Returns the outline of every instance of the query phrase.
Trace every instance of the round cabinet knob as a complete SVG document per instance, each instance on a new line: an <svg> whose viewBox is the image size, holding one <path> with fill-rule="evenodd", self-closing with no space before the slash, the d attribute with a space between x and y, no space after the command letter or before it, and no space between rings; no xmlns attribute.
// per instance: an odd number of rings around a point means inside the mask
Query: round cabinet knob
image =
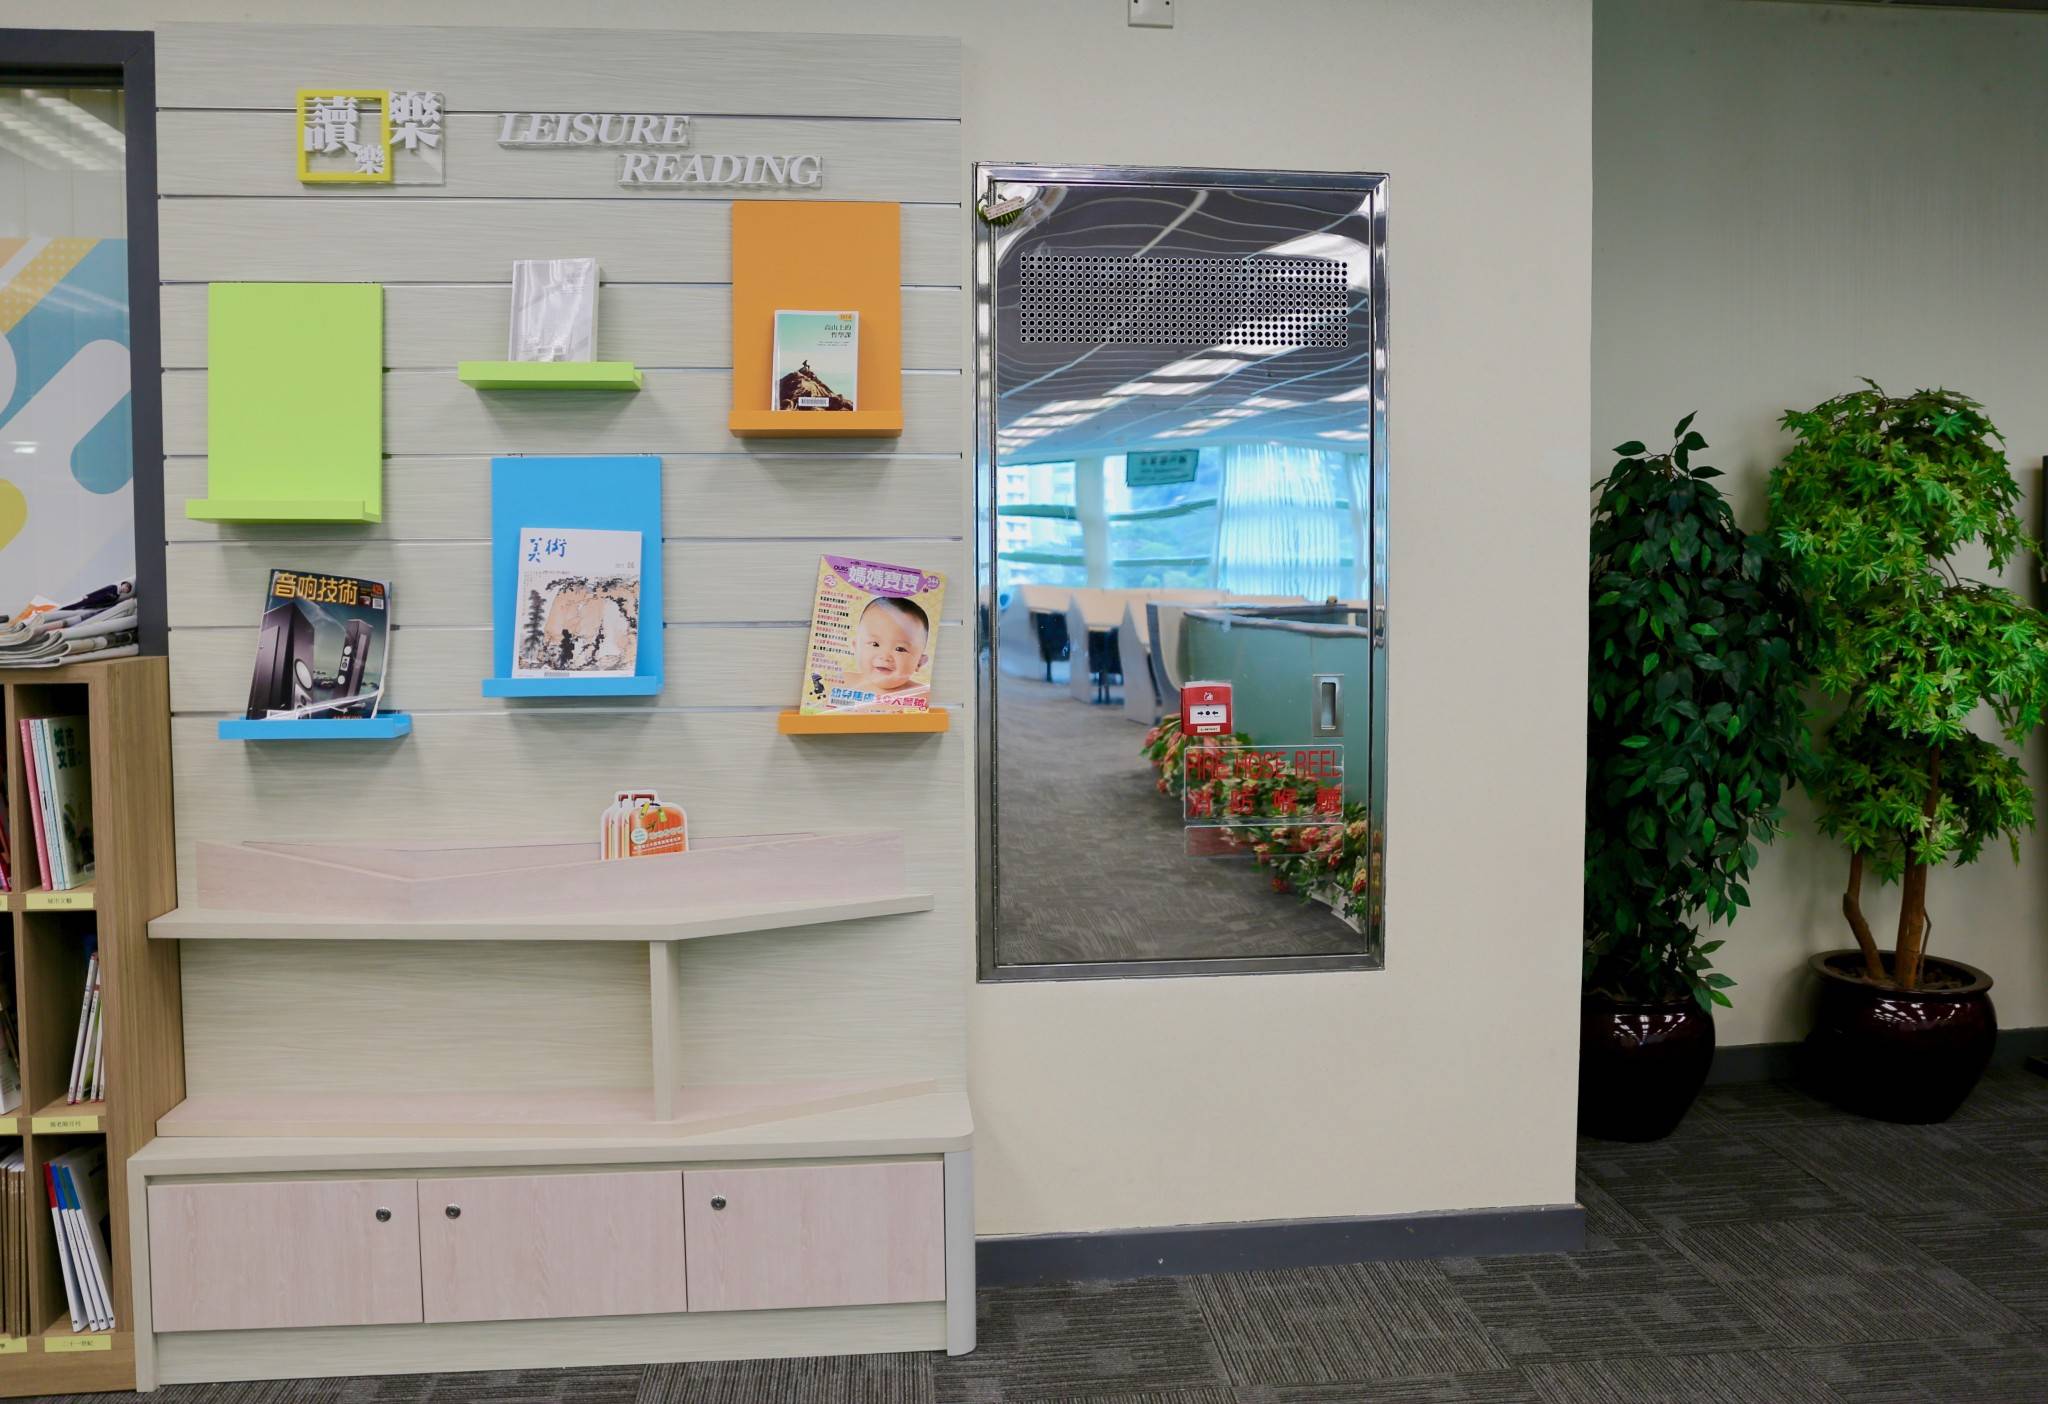
<svg viewBox="0 0 2048 1404"><path fill-rule="evenodd" d="M460 1217L462 1212L460 1205L450 1204L445 1207L444 1212L447 1218L452 1220Z"/></svg>
<svg viewBox="0 0 2048 1404"><path fill-rule="evenodd" d="M381 1207L375 1210L375 1217L378 1222L389 1222L392 1217L392 1212L389 1208Z"/></svg>
<svg viewBox="0 0 2048 1404"><path fill-rule="evenodd" d="M725 1196L721 1195L714 1195L710 1201L711 1208L716 1211L723 1210L727 1207L727 1200Z"/></svg>

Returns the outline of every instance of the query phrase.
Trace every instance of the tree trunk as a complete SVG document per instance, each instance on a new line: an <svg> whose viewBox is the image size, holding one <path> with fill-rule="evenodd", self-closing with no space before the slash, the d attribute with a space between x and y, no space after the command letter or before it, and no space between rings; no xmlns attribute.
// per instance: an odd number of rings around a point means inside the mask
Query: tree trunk
<svg viewBox="0 0 2048 1404"><path fill-rule="evenodd" d="M1865 959L1867 974L1875 981L1883 981L1886 977L1880 953L1869 924L1860 906L1860 893L1863 880L1864 856L1861 852L1852 852L1849 879L1841 902L1842 909Z"/></svg>
<svg viewBox="0 0 2048 1404"><path fill-rule="evenodd" d="M1926 888L1930 866L1914 858L1914 842L1932 823L1939 803L1941 760L1939 749L1930 753L1928 788L1923 807L1923 823L1919 832L1907 831L1907 863L1902 885L1901 908L1894 965L1894 977L1900 989L1913 990L1918 986L1926 927Z"/></svg>

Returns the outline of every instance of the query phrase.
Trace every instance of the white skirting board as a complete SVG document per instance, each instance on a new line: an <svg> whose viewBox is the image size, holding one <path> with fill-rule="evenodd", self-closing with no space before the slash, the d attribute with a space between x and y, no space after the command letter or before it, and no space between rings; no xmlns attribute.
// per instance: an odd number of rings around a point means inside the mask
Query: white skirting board
<svg viewBox="0 0 2048 1404"><path fill-rule="evenodd" d="M944 1301L883 1306L525 1321L172 1334L156 1337L149 1367L138 1339L138 1388L153 1390L157 1385L266 1379L448 1372L935 1350L947 1347L947 1310Z"/></svg>

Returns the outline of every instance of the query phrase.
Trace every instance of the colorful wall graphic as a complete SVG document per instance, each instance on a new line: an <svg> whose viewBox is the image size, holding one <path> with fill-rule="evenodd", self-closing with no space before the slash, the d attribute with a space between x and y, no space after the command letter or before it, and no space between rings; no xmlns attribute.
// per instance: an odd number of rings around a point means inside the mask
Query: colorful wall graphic
<svg viewBox="0 0 2048 1404"><path fill-rule="evenodd" d="M38 594L62 603L135 573L126 240L78 238L0 238L0 616L11 615Z"/></svg>

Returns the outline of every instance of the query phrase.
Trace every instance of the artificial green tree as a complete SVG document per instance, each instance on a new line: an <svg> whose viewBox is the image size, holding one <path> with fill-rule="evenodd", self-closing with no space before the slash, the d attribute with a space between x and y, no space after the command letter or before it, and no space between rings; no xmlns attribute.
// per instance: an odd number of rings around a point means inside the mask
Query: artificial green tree
<svg viewBox="0 0 2048 1404"><path fill-rule="evenodd" d="M1627 1001L1661 1003L1690 997L1703 1008L1729 1004L1730 977L1711 970L1720 941L1701 942L1697 921L1728 922L1749 902L1746 879L1781 818L1780 799L1806 743L1799 647L1801 606L1767 536L1744 534L1712 480L1719 472L1689 461L1707 443L1686 418L1676 426L1671 450L1650 456L1640 441L1619 445L1620 463L1597 485L1592 527L1588 760L1586 804L1585 987Z"/></svg>
<svg viewBox="0 0 2048 1404"><path fill-rule="evenodd" d="M1783 418L1797 442L1770 477L1771 525L1813 613L1815 674L1823 691L1843 704L1811 766L1806 783L1821 807L1820 827L1848 847L1851 867L1841 906L1872 981L1919 989L1928 927L1927 882L1932 866L1970 863L1995 837L2006 837L2018 861L2018 835L2035 821L2032 795L2019 757L1971 728L1981 711L2015 749L2043 720L2048 703L2048 619L2005 588L1961 575L1955 558L1968 547L1993 576L2040 551L2016 514L2020 497L1998 432L1976 401L1941 389L1894 398L1866 379L1866 388ZM1860 906L1866 870L1901 886L1901 908L1889 969Z"/></svg>

